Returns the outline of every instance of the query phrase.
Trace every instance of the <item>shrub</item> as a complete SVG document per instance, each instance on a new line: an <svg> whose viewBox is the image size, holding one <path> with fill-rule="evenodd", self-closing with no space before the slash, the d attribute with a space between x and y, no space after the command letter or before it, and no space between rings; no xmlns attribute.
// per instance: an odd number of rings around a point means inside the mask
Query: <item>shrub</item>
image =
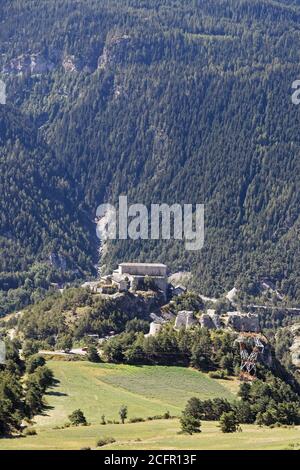
<svg viewBox="0 0 300 470"><path fill-rule="evenodd" d="M227 371L222 369L223 370L212 371L208 374L210 378L219 379L228 379L228 373Z"/></svg>
<svg viewBox="0 0 300 470"><path fill-rule="evenodd" d="M101 438L97 441L96 446L98 447L102 447L108 444L110 444L116 442L116 440L114 438L110 437L105 437Z"/></svg>
<svg viewBox="0 0 300 470"><path fill-rule="evenodd" d="M25 430L24 433L25 436L33 436L37 435L37 431L36 430L32 428L29 428Z"/></svg>
<svg viewBox="0 0 300 470"><path fill-rule="evenodd" d="M132 423L145 422L145 419L143 418L134 418L136 417L132 418L129 420L129 423Z"/></svg>

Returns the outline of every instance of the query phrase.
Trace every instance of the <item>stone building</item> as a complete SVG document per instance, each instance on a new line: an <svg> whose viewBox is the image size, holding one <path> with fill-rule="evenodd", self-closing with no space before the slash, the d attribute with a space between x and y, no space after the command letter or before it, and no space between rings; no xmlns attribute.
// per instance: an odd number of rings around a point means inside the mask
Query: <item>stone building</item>
<svg viewBox="0 0 300 470"><path fill-rule="evenodd" d="M158 289L163 292L163 293L166 298L167 287L168 283L167 278L167 266L163 264L147 263L120 263L118 269L113 272L112 278L112 282L120 285L121 281L126 281L128 287L132 289L132 288L135 283L138 287L143 285L145 278L149 278L151 282Z"/></svg>
<svg viewBox="0 0 300 470"><path fill-rule="evenodd" d="M176 318L175 323L175 329L180 329L182 328L187 329L198 323L193 311L179 311Z"/></svg>
<svg viewBox="0 0 300 470"><path fill-rule="evenodd" d="M118 273L124 275L130 275L139 276L146 277L144 276L159 277L167 277L167 266L163 264L147 263L120 263L118 269Z"/></svg>
<svg viewBox="0 0 300 470"><path fill-rule="evenodd" d="M238 312L228 312L226 320L225 319L226 326L231 327L235 330L241 332L260 332L259 318L257 314L251 314L249 313L245 314Z"/></svg>
<svg viewBox="0 0 300 470"><path fill-rule="evenodd" d="M216 327L215 322L214 322L212 317L208 314L202 314L200 318L200 324L202 328L212 329L216 329Z"/></svg>
<svg viewBox="0 0 300 470"><path fill-rule="evenodd" d="M150 323L150 329L149 333L145 335L147 337L152 336L156 336L160 331L162 329L163 323L154 321Z"/></svg>

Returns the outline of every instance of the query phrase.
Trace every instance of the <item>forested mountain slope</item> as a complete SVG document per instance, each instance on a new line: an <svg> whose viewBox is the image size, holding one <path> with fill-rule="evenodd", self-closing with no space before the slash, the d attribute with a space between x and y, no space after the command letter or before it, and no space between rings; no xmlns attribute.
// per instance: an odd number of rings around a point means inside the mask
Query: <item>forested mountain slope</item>
<svg viewBox="0 0 300 470"><path fill-rule="evenodd" d="M97 206L104 201L116 201L120 194L127 194L130 202L205 203L206 232L204 249L198 253L186 252L182 243L127 242L113 244L105 261L111 265L121 259L161 260L175 269L193 270L195 287L207 293L223 292L239 279L255 281L262 277L271 277L290 298L300 300L299 263L299 192L297 186L299 174L299 128L300 108L291 103L292 84L300 75L300 7L298 1L244 0L196 0L188 2L173 0L119 0L53 1L16 0L1 2L2 77L7 84L9 101L28 117L57 160L64 181L73 181L74 197L89 209L89 220L93 219ZM75 250L80 244L77 231L72 230L70 241ZM92 256L94 248L86 244L86 254ZM44 253L44 244L37 252Z"/></svg>
<svg viewBox="0 0 300 470"><path fill-rule="evenodd" d="M60 264L67 270L78 270L82 272L91 271L92 261L87 252L92 251L91 228L87 215L76 206L76 201L72 199L71 179L64 178L64 172L47 145L39 140L35 129L18 110L9 106L0 106L0 161L1 171L0 176L1 192L0 207L1 227L0 238L1 248L0 269L1 273L0 282L1 290L19 286L17 273L27 272L33 264L39 260L49 260L51 254L53 263ZM7 273L14 271L15 280Z"/></svg>

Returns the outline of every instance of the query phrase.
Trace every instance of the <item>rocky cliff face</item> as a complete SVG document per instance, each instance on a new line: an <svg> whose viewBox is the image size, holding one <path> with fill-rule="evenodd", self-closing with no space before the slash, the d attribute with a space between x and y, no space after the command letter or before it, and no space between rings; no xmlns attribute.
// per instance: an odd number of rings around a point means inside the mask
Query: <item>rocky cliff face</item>
<svg viewBox="0 0 300 470"><path fill-rule="evenodd" d="M114 304L116 309L128 313L132 313L133 311L135 315L140 318L150 319L151 318L150 314L153 312L159 313L162 305L164 301L163 297L159 294L154 292L150 292L146 295L142 295L142 293L136 294L127 293L118 293L113 296L109 296L109 298Z"/></svg>
<svg viewBox="0 0 300 470"><path fill-rule="evenodd" d="M75 55L56 50L51 55L51 57L47 57L41 52L33 53L29 52L5 61L2 69L2 74L23 75L37 75L49 73L61 67L66 72L77 72L84 71L92 74L97 68L102 69L124 63L129 52L135 48L135 43L134 39L127 35L122 33L110 33L107 38L105 46L101 55L101 51L92 58L87 56L83 58ZM91 64L92 62L96 64L92 68Z"/></svg>
<svg viewBox="0 0 300 470"><path fill-rule="evenodd" d="M57 69L61 68L66 72L77 72L84 71L91 73L95 70L88 63L88 57L86 61L74 55L65 54L58 52L50 58L48 58L39 53L31 54L29 53L21 55L5 62L2 68L2 74L21 75L40 75L52 72Z"/></svg>
<svg viewBox="0 0 300 470"><path fill-rule="evenodd" d="M77 72L84 71L90 73L92 73L95 69L92 68L88 63L74 55L65 55L62 59L62 66L65 72Z"/></svg>
<svg viewBox="0 0 300 470"><path fill-rule="evenodd" d="M49 59L47 59L40 54L24 54L7 62L3 67L2 72L5 74L15 74L13 75L22 74L28 74L32 75L37 74L42 74L50 72L54 70L56 66L55 62Z"/></svg>
<svg viewBox="0 0 300 470"><path fill-rule="evenodd" d="M290 327L290 329L293 335L293 343L291 347L290 348L291 359L294 366L299 369L300 367L300 324L296 324Z"/></svg>
<svg viewBox="0 0 300 470"><path fill-rule="evenodd" d="M105 69L109 66L115 65L119 63L123 63L124 59L126 55L126 50L132 46L132 41L129 35L118 33L120 34L115 34L107 38L105 46L102 54L99 58L98 63L98 69Z"/></svg>

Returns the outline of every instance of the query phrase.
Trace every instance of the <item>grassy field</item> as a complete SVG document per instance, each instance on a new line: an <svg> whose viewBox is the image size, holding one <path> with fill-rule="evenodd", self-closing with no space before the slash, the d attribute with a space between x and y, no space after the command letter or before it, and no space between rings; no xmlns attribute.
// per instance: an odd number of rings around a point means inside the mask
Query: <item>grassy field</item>
<svg viewBox="0 0 300 470"><path fill-rule="evenodd" d="M128 405L128 418L155 416L169 410L173 416L179 416L187 400L192 396L203 398L224 397L232 400L239 384L234 381L224 381L214 380L199 372L179 367L133 366L101 364L97 365L86 362L74 362L52 361L48 363L59 382L47 395L48 408L43 415L36 418L37 436L0 440L0 449L79 449L85 447L95 448L97 440L106 436L116 439L114 444L106 445L103 449L250 449L273 449L286 448L290 445L298 446L300 442L300 428L284 429L263 429L256 426L242 426L244 432L231 435L222 434L216 423L208 422L202 423L202 431L200 435L186 436L178 434L180 428L179 419L147 421L140 423L112 424L100 425L101 415L105 415L107 420L117 420L119 407L123 404ZM69 414L76 408L82 408L90 424L86 427L55 429L65 423Z"/></svg>
<svg viewBox="0 0 300 470"><path fill-rule="evenodd" d="M58 449L77 450L88 447L94 450L98 439L105 437L113 437L117 442L100 448L104 450L139 450L143 449L150 450L231 450L261 450L284 449L293 448L300 449L300 426L292 429L284 429L280 428L270 429L260 428L254 425L242 425L243 432L232 434L222 434L216 422L202 422L202 433L189 436L177 434L180 429L179 420L160 420L140 423L119 425L92 425L87 427L69 428L61 430L45 429L38 429L38 435L29 437L14 439L0 439L0 450L33 450L54 450Z"/></svg>
<svg viewBox="0 0 300 470"><path fill-rule="evenodd" d="M45 427L61 425L66 422L69 414L76 408L82 408L89 422L93 424L100 423L101 416L104 414L108 420L119 420L118 412L122 404L128 405L128 418L139 417L146 417L161 414L169 410L172 415L179 416L188 399L193 396L205 398L222 396L230 400L234 398L233 391L237 384L233 381L222 381L212 380L206 375L196 371L180 367L136 366L101 364L95 364L87 362L75 362L53 361L48 363L59 382L58 386L53 388L46 397L50 407L44 416L37 417L37 425Z"/></svg>

